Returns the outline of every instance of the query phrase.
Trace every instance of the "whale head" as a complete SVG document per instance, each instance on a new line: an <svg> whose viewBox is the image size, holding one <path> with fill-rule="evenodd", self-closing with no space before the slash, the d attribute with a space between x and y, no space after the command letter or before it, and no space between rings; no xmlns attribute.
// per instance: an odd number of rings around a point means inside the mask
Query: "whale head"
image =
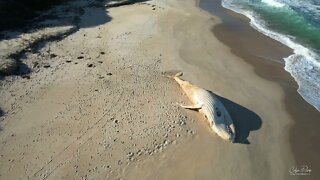
<svg viewBox="0 0 320 180"><path fill-rule="evenodd" d="M212 124L212 128L222 139L227 140L233 143L235 142L236 134L235 127L231 118L231 117L228 112L222 104L223 103L217 102L216 102L214 110L214 119Z"/></svg>
<svg viewBox="0 0 320 180"><path fill-rule="evenodd" d="M214 125L213 124L212 128L218 135L219 136L223 139L231 142L234 143L235 141L236 136L235 132L234 128L235 129L233 124L229 125L222 124L216 125L218 124Z"/></svg>

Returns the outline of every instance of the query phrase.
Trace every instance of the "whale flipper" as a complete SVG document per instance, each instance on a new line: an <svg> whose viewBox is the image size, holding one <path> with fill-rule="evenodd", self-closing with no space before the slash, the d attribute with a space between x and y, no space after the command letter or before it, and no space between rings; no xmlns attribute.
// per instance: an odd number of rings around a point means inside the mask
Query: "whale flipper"
<svg viewBox="0 0 320 180"><path fill-rule="evenodd" d="M202 108L202 106L200 105L192 105L188 106L182 105L178 103L177 104L183 108L193 110L198 110Z"/></svg>

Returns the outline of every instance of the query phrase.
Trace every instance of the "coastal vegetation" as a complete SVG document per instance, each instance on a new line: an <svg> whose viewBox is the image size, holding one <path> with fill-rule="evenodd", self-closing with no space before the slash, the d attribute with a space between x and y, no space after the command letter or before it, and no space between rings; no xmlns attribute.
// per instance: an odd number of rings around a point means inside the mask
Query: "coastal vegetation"
<svg viewBox="0 0 320 180"><path fill-rule="evenodd" d="M68 1L69 0L48 0L44 1L40 0L27 0L29 1L21 0L1 0L0 3L0 31L6 30L23 27L25 25L32 19L36 17L41 12L50 8L55 5Z"/></svg>

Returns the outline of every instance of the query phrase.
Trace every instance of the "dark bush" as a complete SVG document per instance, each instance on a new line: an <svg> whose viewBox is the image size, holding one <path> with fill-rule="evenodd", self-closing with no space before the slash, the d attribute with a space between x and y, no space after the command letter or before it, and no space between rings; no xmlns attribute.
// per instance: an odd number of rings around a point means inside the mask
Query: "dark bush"
<svg viewBox="0 0 320 180"><path fill-rule="evenodd" d="M21 27L27 24L30 20L34 18L38 15L40 11L44 11L49 9L53 6L61 3L66 1L68 0L0 0L0 31L12 29Z"/></svg>

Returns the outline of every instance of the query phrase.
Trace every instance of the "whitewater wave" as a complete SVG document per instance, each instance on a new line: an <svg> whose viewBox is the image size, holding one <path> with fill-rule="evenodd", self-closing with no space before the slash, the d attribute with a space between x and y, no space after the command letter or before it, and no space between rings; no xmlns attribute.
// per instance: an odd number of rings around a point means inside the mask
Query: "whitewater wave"
<svg viewBox="0 0 320 180"><path fill-rule="evenodd" d="M315 107L319 112L320 110L320 93L319 88L320 90L320 67L311 63L306 63L305 56L302 56L298 54L294 54L286 58L284 58L285 62L285 70L289 72L294 78L298 84L299 86L298 91L301 96L309 103ZM314 83L310 83L311 80Z"/></svg>
<svg viewBox="0 0 320 180"><path fill-rule="evenodd" d="M280 2L273 0L261 0L261 2L262 2L269 5L270 6L278 8L281 8L287 5Z"/></svg>
<svg viewBox="0 0 320 180"><path fill-rule="evenodd" d="M302 45L295 42L293 37L287 36L276 32L271 30L267 27L265 23L258 15L251 11L241 9L236 5L226 1L222 1L222 6L226 8L236 12L244 15L250 19L251 26L260 32L272 38L293 49L294 54L286 58L284 58L285 62L285 70L288 71L298 84L299 86L298 91L301 96L310 104L314 106L320 112L320 58L318 54ZM283 7L280 2L278 5L277 2L273 0L261 0L266 2L270 5L274 6L278 8Z"/></svg>

